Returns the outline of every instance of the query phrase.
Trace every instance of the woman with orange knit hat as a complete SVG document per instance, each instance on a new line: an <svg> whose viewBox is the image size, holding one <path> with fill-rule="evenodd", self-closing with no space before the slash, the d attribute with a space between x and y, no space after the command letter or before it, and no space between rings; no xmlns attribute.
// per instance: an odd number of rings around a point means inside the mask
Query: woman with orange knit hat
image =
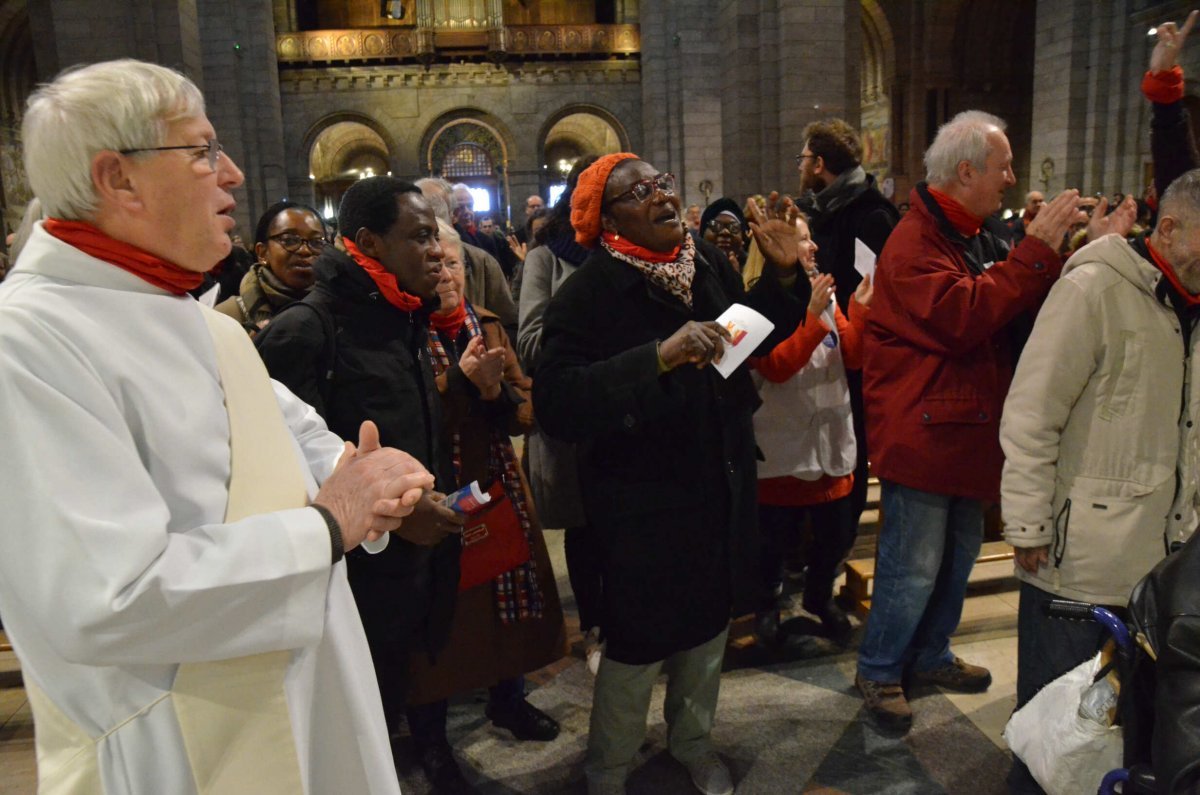
<svg viewBox="0 0 1200 795"><path fill-rule="evenodd" d="M721 251L686 234L673 178L627 152L603 157L581 174L572 199L572 220L578 243L595 250L551 299L545 313L534 405L543 431L578 445L582 504L602 559L605 653L596 680L585 769L590 794L624 793L624 781L643 740L652 686L660 671L669 674L665 707L670 753L686 767L699 791L732 793L729 771L712 750L710 739L730 613L753 610L757 578L755 445L751 417L758 400L745 365L724 378L708 365L721 357L730 335L713 321L735 301L752 306L775 322L775 330L758 354L790 335L808 305L808 281L794 278L798 251L796 227L774 220L752 227L769 264L749 294Z"/></svg>

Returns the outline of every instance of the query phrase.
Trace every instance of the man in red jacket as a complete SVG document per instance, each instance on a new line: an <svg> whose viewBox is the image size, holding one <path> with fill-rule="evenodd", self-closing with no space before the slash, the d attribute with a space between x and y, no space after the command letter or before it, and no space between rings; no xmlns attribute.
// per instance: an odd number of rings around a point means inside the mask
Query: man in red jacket
<svg viewBox="0 0 1200 795"><path fill-rule="evenodd" d="M886 728L908 731L913 717L900 682L907 671L913 681L969 692L985 691L992 679L988 670L963 662L950 651L949 638L959 622L967 580L983 539L983 501L998 501L1002 455L998 438L999 419L1020 343L1019 316L1038 307L1063 266L1058 251L1076 212L1077 191L1065 191L1043 208L1012 252L983 222L1000 207L1005 190L1015 184L1010 146L1001 119L979 111L966 111L942 126L925 156L927 180L912 190L909 210L890 235L878 261L875 297L865 336L864 399L873 469L882 484L883 528L879 539L872 607L859 656L856 683L875 719Z"/></svg>

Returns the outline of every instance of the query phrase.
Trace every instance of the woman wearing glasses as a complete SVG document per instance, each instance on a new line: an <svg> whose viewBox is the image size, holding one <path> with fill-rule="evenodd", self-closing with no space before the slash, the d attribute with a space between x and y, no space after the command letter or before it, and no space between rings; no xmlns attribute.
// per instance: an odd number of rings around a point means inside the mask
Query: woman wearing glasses
<svg viewBox="0 0 1200 795"><path fill-rule="evenodd" d="M283 308L305 297L315 282L314 262L327 243L324 224L315 210L305 205L289 201L281 201L268 208L260 218L256 228L254 252L258 260L241 281L239 293L218 304L215 308L239 321L252 337Z"/></svg>
<svg viewBox="0 0 1200 795"><path fill-rule="evenodd" d="M540 425L548 434L578 444L583 509L596 536L602 562L605 651L596 680L585 768L590 793L624 793L624 781L644 738L651 690L660 671L669 674L665 706L670 753L687 768L695 785L705 793L732 793L729 771L712 750L710 739L730 611L750 612L756 598L755 447L751 417L758 400L744 365L726 379L707 365L722 354L730 334L713 321L734 301L750 304L776 322L776 332L763 349L792 333L808 302L809 281L796 278L797 231L780 220L754 227L770 265L749 295L723 253L686 233L674 179L628 153L604 156L581 174L572 199L572 220L578 243L595 251L552 297L546 310L533 400Z"/></svg>

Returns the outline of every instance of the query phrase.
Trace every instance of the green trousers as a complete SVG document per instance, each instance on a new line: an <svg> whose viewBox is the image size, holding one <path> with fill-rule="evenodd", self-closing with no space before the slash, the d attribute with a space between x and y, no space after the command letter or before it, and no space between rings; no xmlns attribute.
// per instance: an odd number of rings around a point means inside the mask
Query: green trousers
<svg viewBox="0 0 1200 795"><path fill-rule="evenodd" d="M710 737L719 691L720 675L728 631L727 627L713 639L693 648L676 653L664 660L644 665L628 665L603 657L595 683L585 767L590 789L601 791L623 784L633 760L645 738L647 715L653 687L660 673L668 675L663 717L668 725L668 747L671 755L686 766L711 751Z"/></svg>

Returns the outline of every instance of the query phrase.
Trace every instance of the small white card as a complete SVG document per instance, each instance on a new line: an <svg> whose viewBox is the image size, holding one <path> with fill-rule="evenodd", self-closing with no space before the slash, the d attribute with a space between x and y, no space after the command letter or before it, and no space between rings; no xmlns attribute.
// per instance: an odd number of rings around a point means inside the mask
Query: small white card
<svg viewBox="0 0 1200 795"><path fill-rule="evenodd" d="M385 533L378 539L374 541L368 540L364 540L361 544L362 548L368 553L373 555L381 552L388 546L390 538L390 533Z"/></svg>
<svg viewBox="0 0 1200 795"><path fill-rule="evenodd" d="M855 238L855 259L854 266L857 272L864 277L871 277L873 282L876 265L876 255L862 240Z"/></svg>
<svg viewBox="0 0 1200 795"><path fill-rule="evenodd" d="M732 340L726 341L722 358L712 365L722 377L727 378L735 371L766 338L774 328L774 323L758 312L744 305L734 303L716 319L717 323L729 330Z"/></svg>

